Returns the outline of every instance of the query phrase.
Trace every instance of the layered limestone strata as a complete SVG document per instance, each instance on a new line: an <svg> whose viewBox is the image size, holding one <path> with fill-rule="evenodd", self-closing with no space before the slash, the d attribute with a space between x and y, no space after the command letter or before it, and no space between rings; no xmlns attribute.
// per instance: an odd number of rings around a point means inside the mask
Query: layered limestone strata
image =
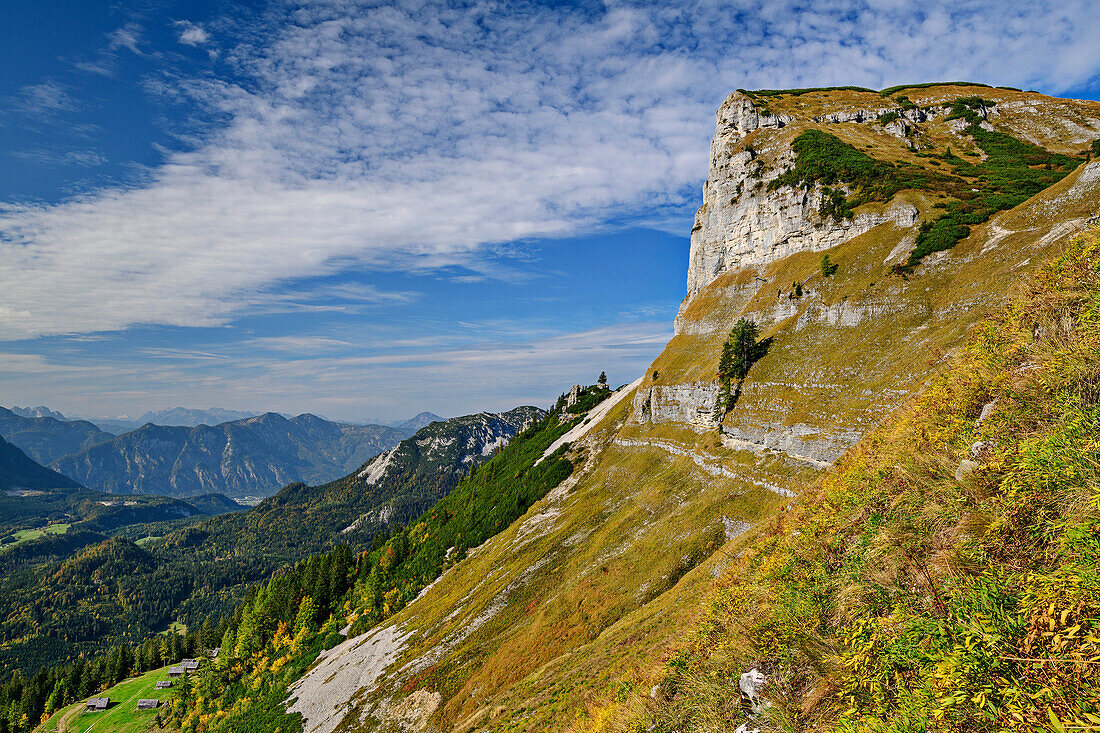
<svg viewBox="0 0 1100 733"><path fill-rule="evenodd" d="M665 386L655 385L640 389L636 393L633 401L634 421L640 423L656 423L675 422L687 425L697 430L713 429L717 424L715 410L719 388L716 382L695 382L694 383Z"/></svg>

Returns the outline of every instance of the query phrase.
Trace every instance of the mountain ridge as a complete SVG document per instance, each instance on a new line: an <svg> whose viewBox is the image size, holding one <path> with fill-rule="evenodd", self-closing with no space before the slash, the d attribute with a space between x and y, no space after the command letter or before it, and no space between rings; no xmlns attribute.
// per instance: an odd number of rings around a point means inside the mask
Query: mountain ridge
<svg viewBox="0 0 1100 733"><path fill-rule="evenodd" d="M804 487L927 383L975 325L1006 297L1006 283L1028 275L1099 214L1100 162L1088 160L1089 141L1100 136L1100 104L987 87L909 86L896 98L854 90L732 95L719 111L707 183L692 239L691 270L674 337L646 372L634 395L618 404L571 449L581 464L564 486L534 504L523 518L488 541L385 624L340 646L317 675L307 671L303 683L313 697L309 709L340 712L304 720L307 731L413 729L603 730L608 720L587 717L588 706L608 687L669 658L742 533L778 520ZM872 161L919 176L883 201L875 199L874 183L852 183L847 172L799 183L784 175L798 164L794 140L811 129L830 135ZM754 320L770 347L741 380L733 409L719 410L719 354L738 317ZM1041 181L1023 202L987 215L977 165L1007 181ZM973 218L966 236L906 267L923 232L949 213ZM979 142L1031 155L1066 156L1057 169L1033 169L980 150ZM344 678L330 686L320 677L354 665L379 670L365 685ZM888 113L899 109L918 119L899 124ZM983 138L988 129L1028 145ZM829 272L820 259L825 253L840 269ZM942 191L928 191L929 181L951 183ZM962 190L955 179L976 183Z"/></svg>

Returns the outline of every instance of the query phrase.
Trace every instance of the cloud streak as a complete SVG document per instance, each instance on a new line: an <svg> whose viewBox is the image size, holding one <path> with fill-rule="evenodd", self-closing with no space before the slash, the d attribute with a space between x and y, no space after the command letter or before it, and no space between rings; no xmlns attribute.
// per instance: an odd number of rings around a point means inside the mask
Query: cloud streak
<svg viewBox="0 0 1100 733"><path fill-rule="evenodd" d="M57 204L0 204L0 339L125 329L136 325L219 326L261 306L274 290L297 278L354 270L379 272L463 268L465 277L495 276L483 253L497 244L589 232L625 221L686 221L697 201L715 109L730 88L840 83L873 86L940 78L964 78L1061 90L1094 79L1100 68L1093 46L1100 22L1089 2L1036 3L1007 14L1002 3L839 2L815 11L795 2L698 2L677 7L615 2L595 10L473 4L416 3L367 6L341 0L308 0L274 11L259 33L241 31L236 47L224 54L227 75L173 81L185 99L223 124L200 131L193 147L169 155L166 162L132 185L108 188ZM127 25L111 34L111 47L143 54L140 29ZM195 46L206 41L205 31L188 23L178 40ZM45 87L32 94L40 106L63 103Z"/></svg>
<svg viewBox="0 0 1100 733"><path fill-rule="evenodd" d="M231 346L189 349L156 348L143 350L149 360L137 365L131 357L82 357L77 363L33 354L7 354L0 362L0 405L29 400L48 403L74 414L117 414L120 410L139 414L146 408L193 403L197 392L213 404L240 409L271 409L289 413L320 412L344 419L363 418L363 405L387 419L403 417L427 408L443 414L461 414L477 409L507 409L518 404L545 404L554 397L547 385L566 385L577 381L592 382L603 368L616 380L640 373L672 335L669 323L640 322L521 340L469 342L461 345L399 344L362 351L363 344L330 337L293 337L259 338ZM33 394L26 391L23 376L28 370L39 374Z"/></svg>

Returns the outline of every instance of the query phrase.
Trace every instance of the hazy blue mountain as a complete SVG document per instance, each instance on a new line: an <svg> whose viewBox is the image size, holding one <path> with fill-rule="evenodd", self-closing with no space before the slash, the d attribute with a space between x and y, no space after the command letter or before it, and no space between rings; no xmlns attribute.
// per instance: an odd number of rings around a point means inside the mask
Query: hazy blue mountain
<svg viewBox="0 0 1100 733"><path fill-rule="evenodd" d="M20 449L36 462L47 465L62 457L110 440L114 437L86 420L62 420L52 417L23 417L11 410L0 407L0 436Z"/></svg>
<svg viewBox="0 0 1100 733"><path fill-rule="evenodd" d="M196 409L180 407L146 412L135 421L139 426L148 423L152 423L157 425L180 426L216 425L227 422L236 421L256 416L256 412L232 410L220 408Z"/></svg>
<svg viewBox="0 0 1100 733"><path fill-rule="evenodd" d="M399 430L407 431L411 434L433 422L445 420L443 418L433 413L425 411L418 414L412 418L403 422L392 424Z"/></svg>
<svg viewBox="0 0 1100 733"><path fill-rule="evenodd" d="M86 419L100 429L113 435L120 435L137 429L146 423L131 420L127 420L116 418L102 418L92 417Z"/></svg>
<svg viewBox="0 0 1100 733"><path fill-rule="evenodd" d="M373 456L397 444L408 433L384 426L363 426L331 422L307 413L290 419L276 413L265 414L212 426L163 426L151 424L56 460L51 466L92 488L115 493L139 493L186 497L219 492L235 497L269 495L294 482L321 484L344 475Z"/></svg>
<svg viewBox="0 0 1100 733"><path fill-rule="evenodd" d="M0 438L0 490L71 488L81 488L77 482L34 461L16 446Z"/></svg>
<svg viewBox="0 0 1100 733"><path fill-rule="evenodd" d="M24 417L51 417L58 420L66 421L71 419L61 413L53 410L45 406L41 405L36 407L26 407L12 406L11 411L15 414Z"/></svg>

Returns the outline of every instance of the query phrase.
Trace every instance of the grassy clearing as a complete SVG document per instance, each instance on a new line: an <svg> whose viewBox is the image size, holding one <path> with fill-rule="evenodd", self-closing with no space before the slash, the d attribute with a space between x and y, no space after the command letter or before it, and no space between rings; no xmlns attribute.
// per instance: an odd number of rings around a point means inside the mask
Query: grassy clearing
<svg viewBox="0 0 1100 733"><path fill-rule="evenodd" d="M617 693L592 708L578 730L731 731L748 720L737 689L739 673L756 666L770 677L765 693L774 706L754 722L782 730L835 730L853 733L920 731L1063 731L1100 729L1100 518L1100 252L1100 230L1075 239L1059 258L1022 286L1008 308L973 332L963 350L916 400L852 452L790 511L766 522L744 541L688 640L661 665L618 680ZM979 425L975 418L991 403L991 411ZM963 459L975 462L960 473Z"/></svg>
<svg viewBox="0 0 1100 733"><path fill-rule="evenodd" d="M109 710L98 712L87 712L83 701L56 712L48 721L38 728L41 733L56 730L60 733L139 733L152 730L166 730L156 726L157 710L136 710L138 700L146 698L167 700L172 690L155 690L156 681L168 679L167 666L125 681L103 692L95 693L94 697L107 697L112 701Z"/></svg>
<svg viewBox="0 0 1100 733"><path fill-rule="evenodd" d="M16 531L13 535L15 542L6 546L13 546L36 539L46 535L61 535L66 534L72 525L68 523L57 523L48 525L44 528L29 529Z"/></svg>

